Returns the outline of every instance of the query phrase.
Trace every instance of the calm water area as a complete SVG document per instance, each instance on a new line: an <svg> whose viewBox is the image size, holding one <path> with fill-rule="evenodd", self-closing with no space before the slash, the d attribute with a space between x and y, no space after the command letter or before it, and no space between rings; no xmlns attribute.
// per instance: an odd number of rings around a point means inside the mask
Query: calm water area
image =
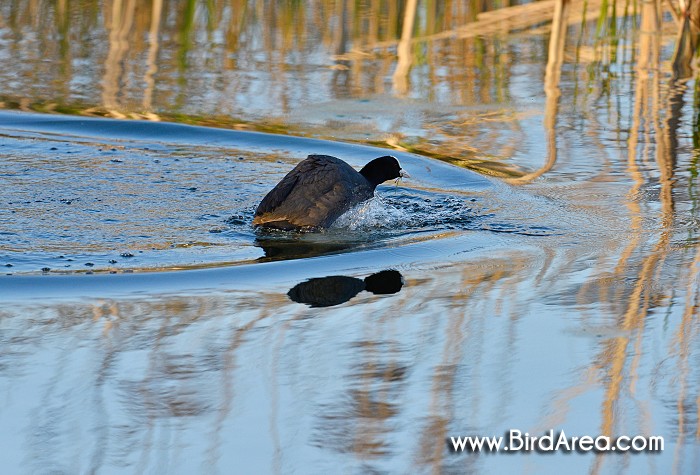
<svg viewBox="0 0 700 475"><path fill-rule="evenodd" d="M0 363L0 472L11 474L215 474L439 473L700 474L700 226L698 186L700 92L694 67L680 72L673 62L681 39L670 1L544 0L532 3L414 0L268 0L0 0ZM350 211L328 230L310 233L264 232L250 225L258 202L295 164L312 152L338 156L358 169L374 157L392 153L412 177L380 185L374 199ZM538 436L563 430L567 436L662 436L665 450L658 452L454 453L448 440L457 436L503 436L512 428Z"/></svg>

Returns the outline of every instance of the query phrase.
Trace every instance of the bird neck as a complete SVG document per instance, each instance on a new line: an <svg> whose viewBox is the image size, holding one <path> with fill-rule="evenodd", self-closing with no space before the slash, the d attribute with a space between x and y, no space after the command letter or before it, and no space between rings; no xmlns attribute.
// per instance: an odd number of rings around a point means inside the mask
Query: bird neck
<svg viewBox="0 0 700 475"><path fill-rule="evenodd" d="M363 175L365 179L369 182L373 190L380 184L386 180L380 175L380 171L374 167L369 164L361 169L359 173Z"/></svg>

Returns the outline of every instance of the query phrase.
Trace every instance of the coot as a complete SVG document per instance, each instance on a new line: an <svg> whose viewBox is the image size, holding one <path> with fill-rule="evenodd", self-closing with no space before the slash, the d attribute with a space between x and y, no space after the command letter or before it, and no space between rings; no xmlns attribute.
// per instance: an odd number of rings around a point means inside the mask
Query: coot
<svg viewBox="0 0 700 475"><path fill-rule="evenodd" d="M347 276L332 276L310 279L294 286L288 293L289 298L295 302L307 304L312 307L327 307L341 304L348 301L363 290L376 294L394 294L400 291L404 283L403 277L397 270L385 270L366 277L364 280Z"/></svg>
<svg viewBox="0 0 700 475"><path fill-rule="evenodd" d="M263 198L256 211L253 226L290 230L304 230L326 228L350 208L372 197L377 186L385 181L409 175L401 169L398 159L392 156L382 156L371 161L358 172L345 162L335 157L327 155L310 155L291 171Z"/></svg>

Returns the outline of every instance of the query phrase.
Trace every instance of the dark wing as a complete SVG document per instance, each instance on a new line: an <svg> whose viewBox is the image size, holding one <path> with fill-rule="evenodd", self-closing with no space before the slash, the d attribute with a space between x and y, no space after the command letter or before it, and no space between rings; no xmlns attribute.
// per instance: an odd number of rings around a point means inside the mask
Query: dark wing
<svg viewBox="0 0 700 475"><path fill-rule="evenodd" d="M308 158L300 163L281 180L262 200L256 210L255 216L260 216L266 213L274 212L274 210L280 206L295 187L300 176L300 168L306 163Z"/></svg>
<svg viewBox="0 0 700 475"><path fill-rule="evenodd" d="M342 160L326 155L310 155L285 176L275 188L268 193L257 208L254 224L262 224L276 222L285 222L295 226L328 226L341 214L352 206L366 197L357 192L367 187L364 177Z"/></svg>

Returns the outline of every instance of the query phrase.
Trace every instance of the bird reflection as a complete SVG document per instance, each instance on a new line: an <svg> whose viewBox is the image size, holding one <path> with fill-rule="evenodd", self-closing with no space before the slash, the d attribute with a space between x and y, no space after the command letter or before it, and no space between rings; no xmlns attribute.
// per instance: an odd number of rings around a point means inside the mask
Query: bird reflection
<svg viewBox="0 0 700 475"><path fill-rule="evenodd" d="M287 293L290 299L296 302L306 304L312 307L326 307L338 305L348 301L363 290L377 294L393 294L399 292L404 284L403 276L397 270L384 270L362 279L345 276L331 276L310 279L295 286Z"/></svg>
<svg viewBox="0 0 700 475"><path fill-rule="evenodd" d="M313 257L321 255L340 252L357 246L357 242L353 241L341 242L331 242L317 241L309 239L302 239L271 237L256 237L255 245L263 249L265 256L259 259L259 261L269 261Z"/></svg>

